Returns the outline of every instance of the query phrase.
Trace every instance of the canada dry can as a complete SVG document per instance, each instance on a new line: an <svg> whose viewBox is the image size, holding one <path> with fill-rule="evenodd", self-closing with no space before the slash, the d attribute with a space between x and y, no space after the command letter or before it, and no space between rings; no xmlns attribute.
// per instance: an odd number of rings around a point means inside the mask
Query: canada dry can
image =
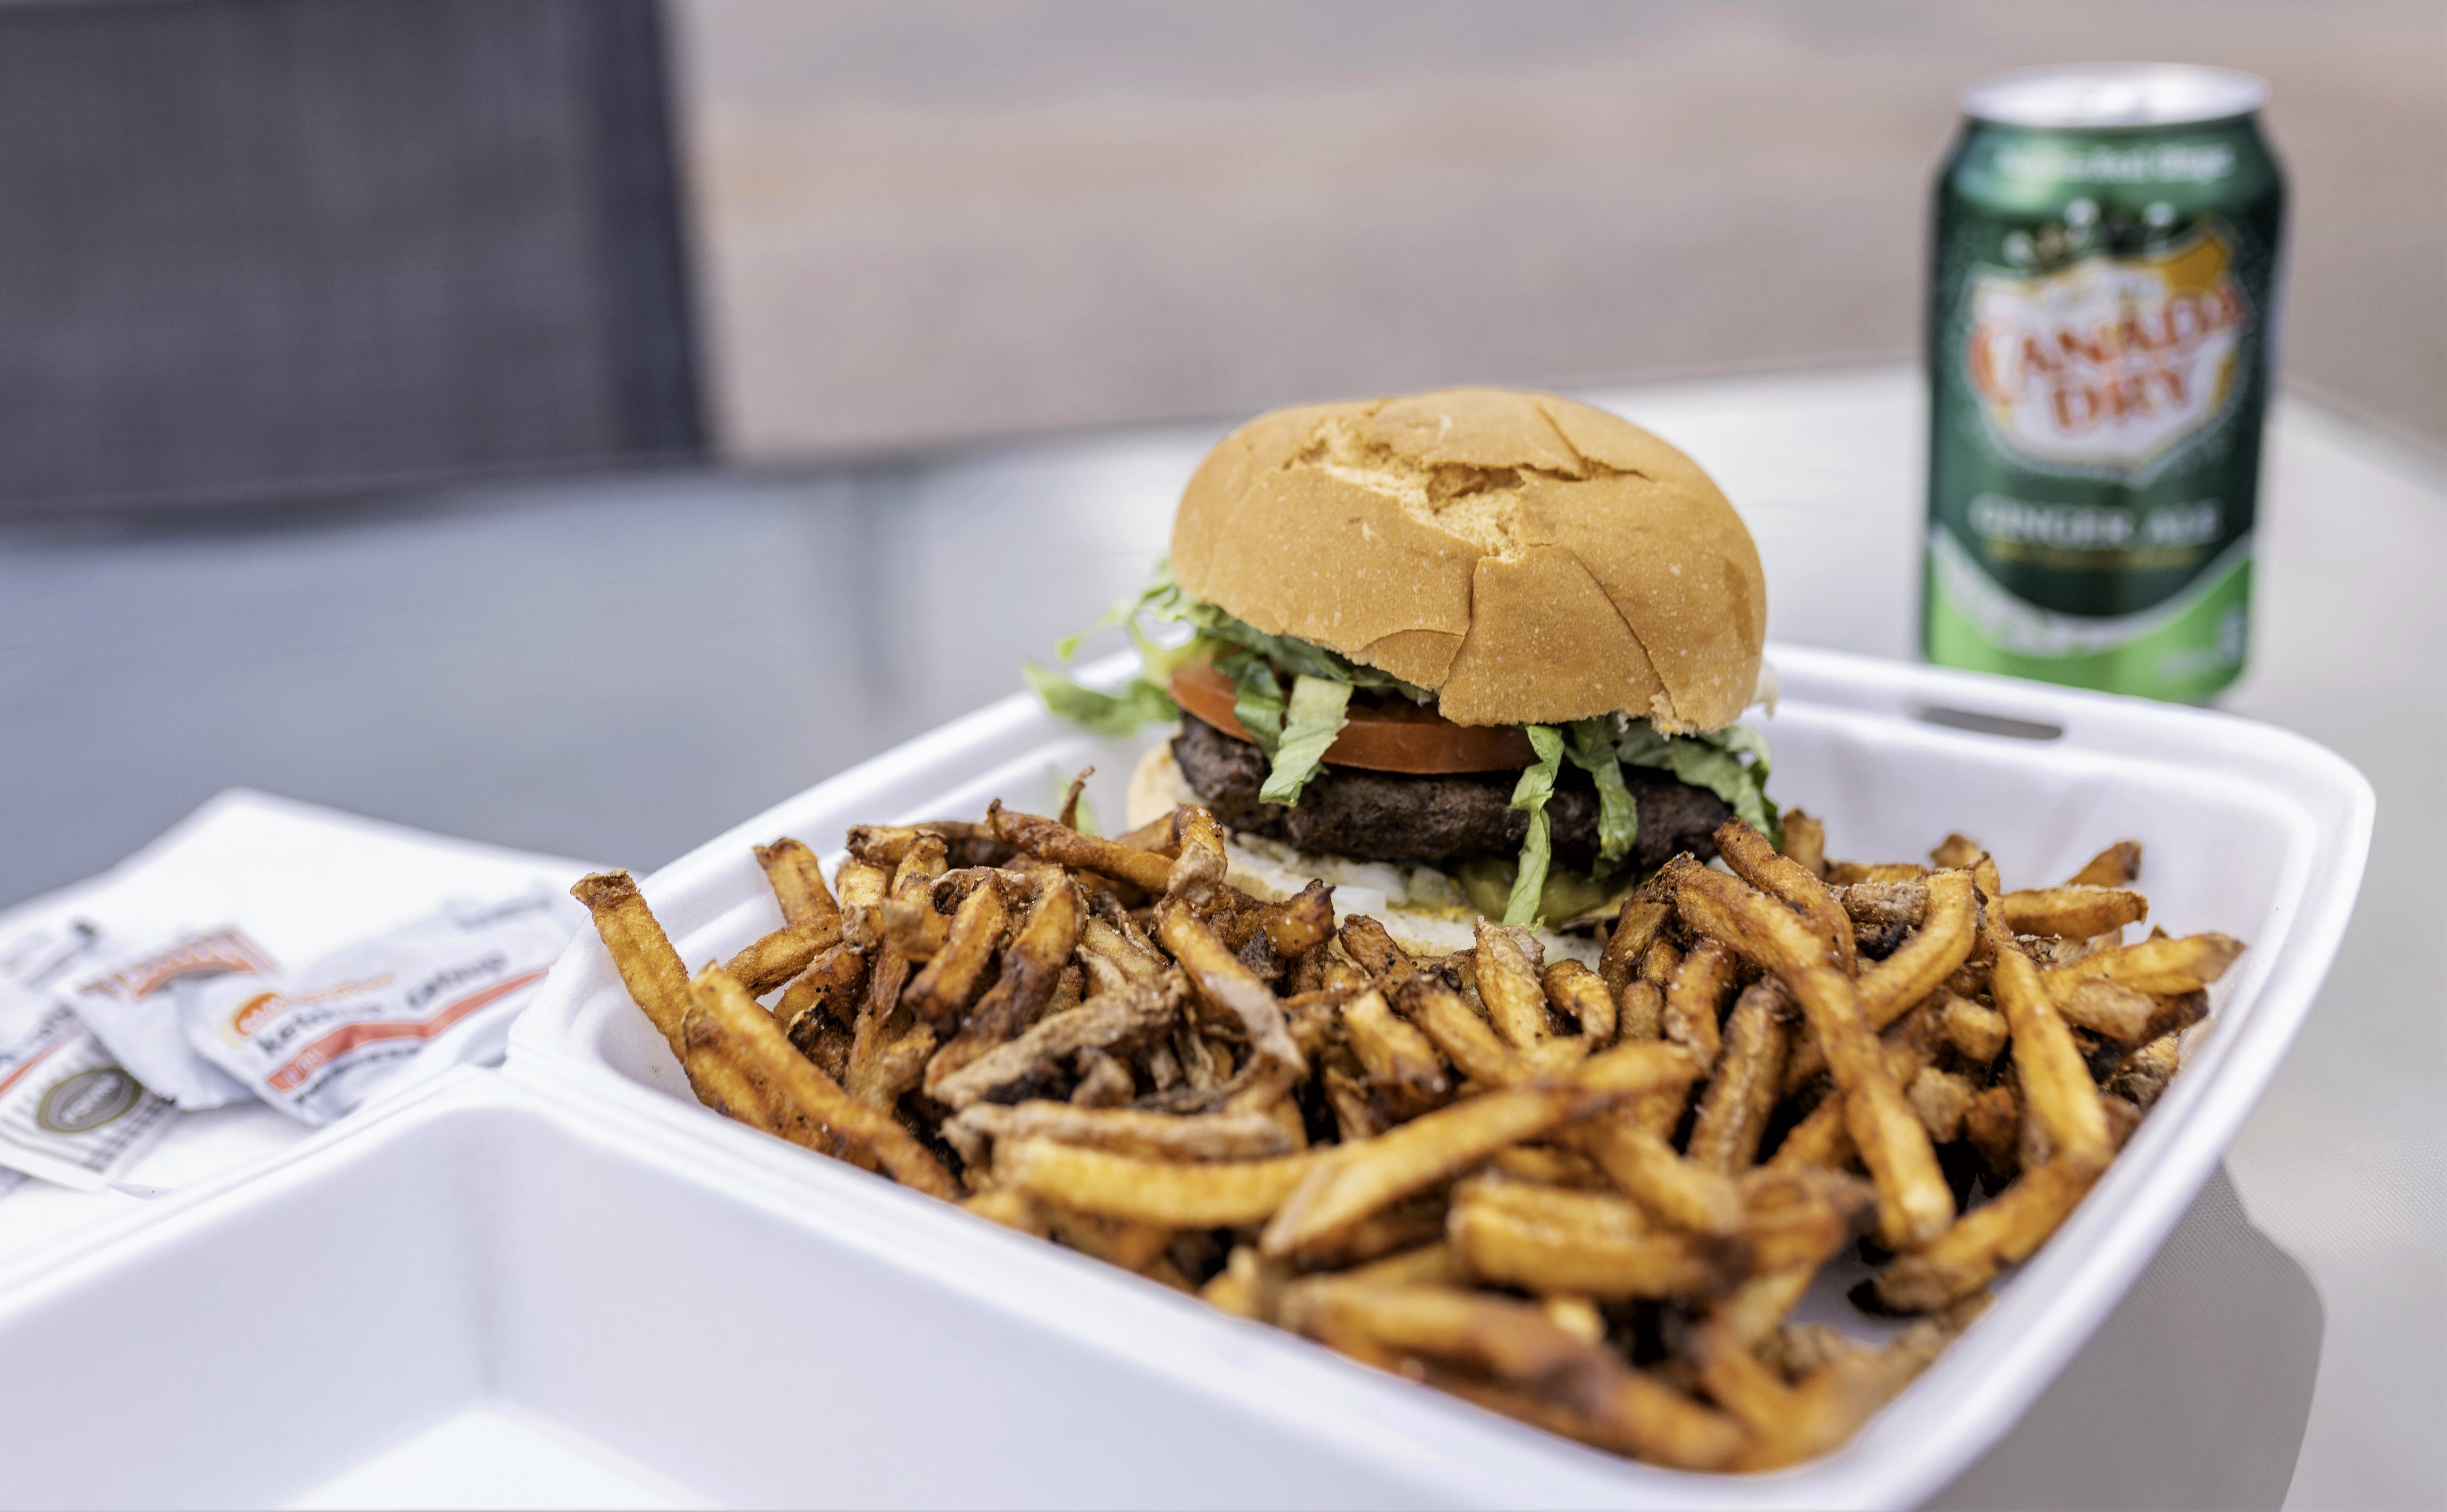
<svg viewBox="0 0 2447 1512"><path fill-rule="evenodd" d="M1938 182L1930 320L1931 445L1923 635L1928 659L1949 665L2170 700L2203 701L2233 682L2245 666L2263 418L2271 385L2284 181L2255 121L2267 87L2247 74L2162 65L2032 69L1981 80L1964 91L1965 125Z"/></svg>

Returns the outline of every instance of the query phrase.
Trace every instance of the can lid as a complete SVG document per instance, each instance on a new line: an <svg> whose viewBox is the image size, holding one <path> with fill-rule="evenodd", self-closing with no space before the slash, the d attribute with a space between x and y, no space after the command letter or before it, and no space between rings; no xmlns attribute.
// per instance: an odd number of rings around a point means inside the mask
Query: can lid
<svg viewBox="0 0 2447 1512"><path fill-rule="evenodd" d="M2264 80L2243 72L2195 66L2153 64L2103 64L2042 66L1991 74L1971 82L1961 94L1963 113L1978 120L2032 127L2090 128L2134 128L2205 123L2249 115L2266 104L2269 88Z"/></svg>

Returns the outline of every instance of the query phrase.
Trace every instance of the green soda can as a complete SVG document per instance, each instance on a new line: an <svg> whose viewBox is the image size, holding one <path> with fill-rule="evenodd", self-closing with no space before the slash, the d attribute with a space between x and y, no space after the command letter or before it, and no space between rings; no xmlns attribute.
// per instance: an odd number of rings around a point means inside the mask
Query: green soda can
<svg viewBox="0 0 2447 1512"><path fill-rule="evenodd" d="M1928 334L1931 407L1928 525L1923 609L1923 651L1935 663L2175 701L2206 701L2244 670L2264 416L2271 387L2284 191L2282 172L2256 124L2267 85L2249 75L2186 66L2117 65L2037 68L1982 78L1963 92L1964 128L1938 180Z"/></svg>

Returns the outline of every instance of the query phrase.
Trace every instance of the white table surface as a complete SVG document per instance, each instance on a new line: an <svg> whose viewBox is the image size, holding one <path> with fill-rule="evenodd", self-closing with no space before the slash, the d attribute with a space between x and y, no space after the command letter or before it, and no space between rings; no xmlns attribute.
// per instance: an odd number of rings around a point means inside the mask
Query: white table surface
<svg viewBox="0 0 2447 1512"><path fill-rule="evenodd" d="M2253 671L2225 707L2310 733L2362 766L2380 793L2380 826L2361 909L2325 996L2227 1163L2129 1300L2013 1436L1938 1500L1950 1506L2432 1506L2447 1504L2447 1295L2438 1094L2447 1087L2441 990L2424 949L2438 933L2420 885L2443 819L2437 787L2447 733L2439 574L2447 559L2447 467L2320 409L2289 400L2276 413L2263 513ZM461 595L495 595L506 637L535 637L506 595L560 591L524 555L566 565L575 539L625 564L670 564L803 551L818 559L802 599L757 595L754 641L776 659L731 668L738 686L769 689L776 674L863 697L861 728L829 746L824 721L806 724L798 753L863 750L1004 690L1008 670L984 664L958 616L899 616L893 635L853 639L901 590L857 579L879 560L953 598L996 591L1011 655L1034 650L1136 585L1167 536L1173 498L1218 427L1184 425L942 458L850 480L754 477L624 484L526 507L394 525L335 546L171 546L47 561L49 574L137 575L199 596L218 591L215 573L260 573L270 553L319 550L330 595L360 613L389 575L413 576L421 553L470 564ZM1921 506L1922 394L1910 370L1885 367L1615 390L1592 396L1675 440L1710 469L1747 516L1767 562L1774 637L1891 657L1913 653ZM188 1119L129 1179L176 1186L287 1145L296 1135L266 1109ZM28 1186L0 1201L0 1256L122 1210L134 1199ZM564 863L435 840L420 854L555 867ZM665 618L640 633L668 647L689 600L666 595ZM242 627L225 652L241 666L260 656ZM453 1485L483 1501L479 1455ZM545 1500L527 1465L519 1500ZM298 628L282 622L260 633L294 644ZM697 677L695 696L718 700L724 685ZM824 773L783 765L796 786Z"/></svg>

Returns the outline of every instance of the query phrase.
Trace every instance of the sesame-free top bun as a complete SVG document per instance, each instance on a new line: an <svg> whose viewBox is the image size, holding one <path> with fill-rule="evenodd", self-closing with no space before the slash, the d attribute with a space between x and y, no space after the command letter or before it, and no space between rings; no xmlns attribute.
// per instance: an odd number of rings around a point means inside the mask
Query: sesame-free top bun
<svg viewBox="0 0 2447 1512"><path fill-rule="evenodd" d="M1766 589L1754 541L1723 494L1692 461L1647 432L1609 413L1552 394L1458 387L1400 398L1282 408L1249 421L1214 448L1186 486L1175 522L1170 562L1180 586L1265 632L1298 636L1438 692L1440 712L1459 725L1550 724L1617 712L1649 717L1667 731L1715 730L1736 719L1755 690L1764 633Z"/></svg>

